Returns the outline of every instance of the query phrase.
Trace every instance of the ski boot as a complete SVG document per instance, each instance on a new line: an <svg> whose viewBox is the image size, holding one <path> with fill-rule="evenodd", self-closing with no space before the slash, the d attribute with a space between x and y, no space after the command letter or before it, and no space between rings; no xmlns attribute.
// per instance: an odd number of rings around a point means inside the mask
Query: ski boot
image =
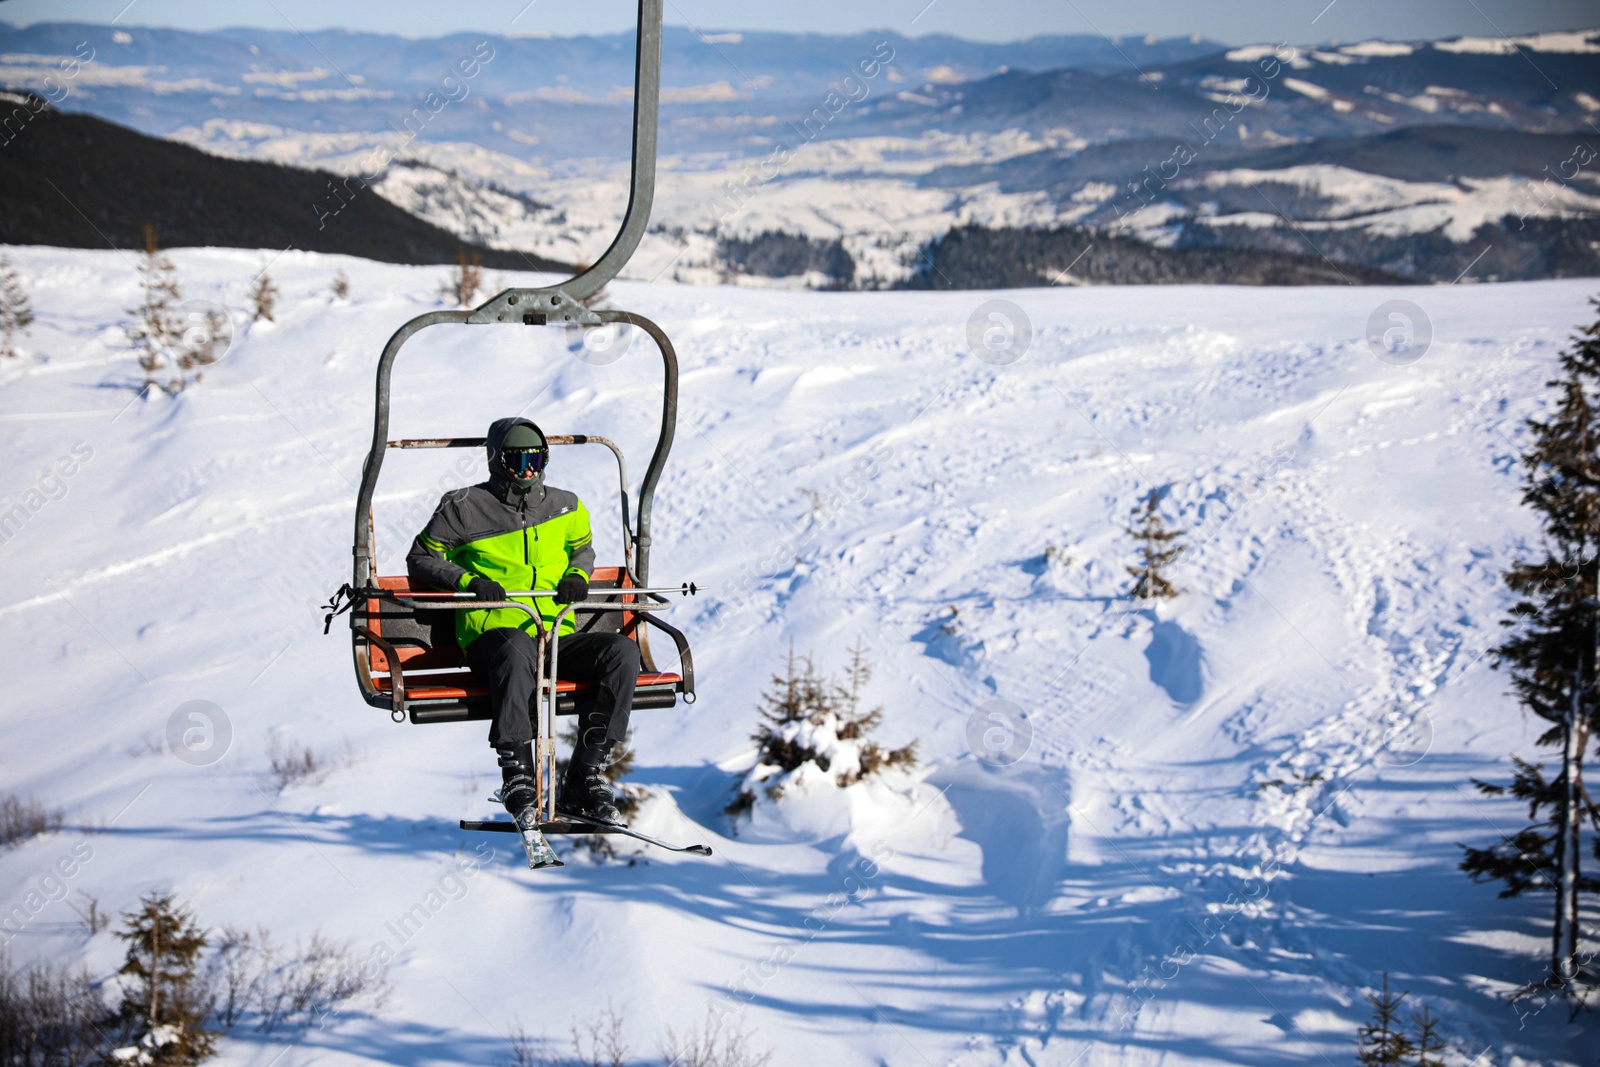
<svg viewBox="0 0 1600 1067"><path fill-rule="evenodd" d="M513 818L523 841L530 869L564 866L540 829L537 788L533 762L531 741L516 745L496 747L504 783L499 798Z"/></svg>
<svg viewBox="0 0 1600 1067"><path fill-rule="evenodd" d="M612 743L605 742L598 745L579 744L575 749L556 799L556 812L585 821L619 825L619 814L611 787L602 772L602 768L608 766Z"/></svg>

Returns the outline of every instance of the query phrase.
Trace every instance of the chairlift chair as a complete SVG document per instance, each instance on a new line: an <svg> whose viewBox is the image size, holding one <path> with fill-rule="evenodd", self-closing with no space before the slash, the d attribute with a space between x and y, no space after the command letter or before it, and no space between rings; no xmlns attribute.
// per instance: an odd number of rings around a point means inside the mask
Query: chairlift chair
<svg viewBox="0 0 1600 1067"><path fill-rule="evenodd" d="M557 680L560 622L573 612L580 631L617 631L639 644L641 667L632 708L666 708L695 699L693 659L684 634L655 616L670 605L669 593L693 594L694 584L655 589L649 585L652 501L673 440L677 411L678 358L664 330L644 316L626 311L590 309L583 304L617 275L640 243L650 215L654 189L663 0L639 0L630 198L621 227L607 251L588 269L556 286L506 289L474 309L430 311L405 323L387 342L377 366L375 424L356 502L352 580L346 591L355 673L364 701L389 711L396 723L429 724L490 719L489 691L467 668L452 625L455 611L502 607L525 610L533 619L540 656L532 715L540 815L545 833L595 833L596 828L555 820L555 716L579 713L592 697L593 684ZM374 492L388 449L483 448L484 437L389 439L391 373L402 346L421 329L444 323L475 325L593 327L614 324L636 327L652 339L663 361L663 403L658 441L641 482L631 524L626 461L621 449L608 438L582 434L548 435L550 446L596 445L609 449L617 462L623 563L595 568L586 601L567 606L548 631L534 608L516 601L488 603L460 595L413 588L407 575L377 575L373 513ZM648 627L662 631L676 646L677 670L658 666L646 636ZM463 829L516 830L514 822L463 823ZM709 855L704 845L686 849Z"/></svg>

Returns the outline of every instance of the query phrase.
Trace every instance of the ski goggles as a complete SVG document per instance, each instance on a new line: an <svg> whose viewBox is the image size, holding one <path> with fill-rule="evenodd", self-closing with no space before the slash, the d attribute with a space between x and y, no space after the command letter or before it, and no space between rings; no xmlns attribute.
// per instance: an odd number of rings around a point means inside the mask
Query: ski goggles
<svg viewBox="0 0 1600 1067"><path fill-rule="evenodd" d="M530 448L526 449L502 449L502 464L509 473L521 478L544 470L548 459L549 453L547 448Z"/></svg>

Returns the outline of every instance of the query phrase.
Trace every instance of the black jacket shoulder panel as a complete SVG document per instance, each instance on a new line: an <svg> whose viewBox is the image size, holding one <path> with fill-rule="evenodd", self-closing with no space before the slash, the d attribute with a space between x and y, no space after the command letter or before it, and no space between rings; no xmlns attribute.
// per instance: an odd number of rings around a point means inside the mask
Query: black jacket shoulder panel
<svg viewBox="0 0 1600 1067"><path fill-rule="evenodd" d="M570 491L546 485L543 497L536 507L537 522L544 522L577 509L580 502L578 496Z"/></svg>

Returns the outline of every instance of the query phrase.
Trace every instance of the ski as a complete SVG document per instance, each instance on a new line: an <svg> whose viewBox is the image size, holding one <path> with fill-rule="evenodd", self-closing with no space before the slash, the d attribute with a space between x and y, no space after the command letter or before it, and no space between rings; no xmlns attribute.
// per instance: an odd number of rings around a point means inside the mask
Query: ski
<svg viewBox="0 0 1600 1067"><path fill-rule="evenodd" d="M596 828L600 832L627 836L668 851L705 856L713 855L712 849L705 844L675 845L620 824L596 820L565 812L559 812L565 819Z"/></svg>
<svg viewBox="0 0 1600 1067"><path fill-rule="evenodd" d="M567 835L592 834L602 834L610 832L599 827L592 827L558 819L550 822L542 822L539 828L546 836L558 834ZM519 827L513 822L508 820L460 820L459 825L461 829L470 831L491 832L520 833Z"/></svg>
<svg viewBox="0 0 1600 1067"><path fill-rule="evenodd" d="M626 826L562 814L564 820L540 824L544 833L571 834L614 834L631 837L669 851L705 856L714 854L708 845L696 845L678 846L647 835ZM464 830L484 832L520 832L514 822L500 820L482 821L460 820L460 827Z"/></svg>
<svg viewBox="0 0 1600 1067"><path fill-rule="evenodd" d="M525 849L530 870L565 866L548 841L537 818L537 809L531 805L519 816L513 815L513 821L507 822L494 821L484 822L461 820L460 827L465 830L509 832L519 833ZM491 798L497 804L502 804L501 791L496 790Z"/></svg>
<svg viewBox="0 0 1600 1067"><path fill-rule="evenodd" d="M710 847L702 844L686 845L676 845L643 833L621 824L592 819L558 810L558 815L569 822L542 824L549 832L568 833L586 832L569 824L574 823L594 828L594 832L623 835L668 851L704 856L714 855ZM462 828L475 830L510 829L510 824L490 822L461 822ZM501 803L501 792L497 790L488 798L493 803ZM547 841L544 847L549 848Z"/></svg>
<svg viewBox="0 0 1600 1067"><path fill-rule="evenodd" d="M526 823L520 816L516 821L516 826L525 849L530 869L535 870L551 867L561 867L565 864L556 854L537 823L537 817L533 808L529 808L524 814L530 817Z"/></svg>

